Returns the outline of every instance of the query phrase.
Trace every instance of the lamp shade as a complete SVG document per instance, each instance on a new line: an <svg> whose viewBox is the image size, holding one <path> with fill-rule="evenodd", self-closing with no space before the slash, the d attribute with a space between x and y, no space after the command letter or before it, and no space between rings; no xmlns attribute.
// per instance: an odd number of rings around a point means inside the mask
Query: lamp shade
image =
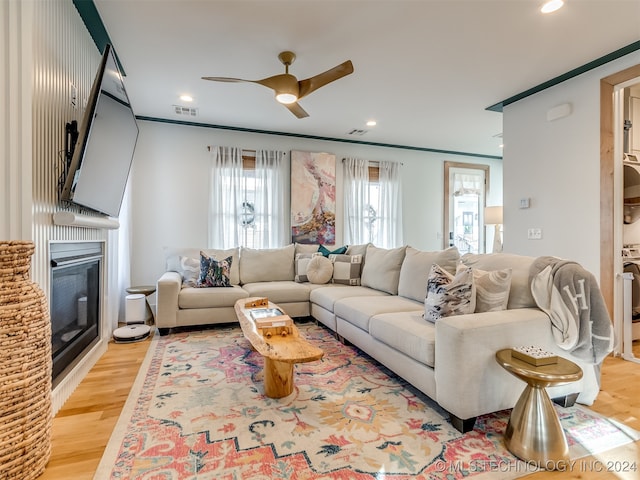
<svg viewBox="0 0 640 480"><path fill-rule="evenodd" d="M484 223L488 225L495 225L503 223L503 206L491 206L485 208L484 213Z"/></svg>

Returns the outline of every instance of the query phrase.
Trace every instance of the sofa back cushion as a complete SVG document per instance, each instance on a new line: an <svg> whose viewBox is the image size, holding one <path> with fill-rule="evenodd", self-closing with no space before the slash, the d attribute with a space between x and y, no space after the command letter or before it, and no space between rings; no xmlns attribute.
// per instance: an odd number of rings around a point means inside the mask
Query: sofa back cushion
<svg viewBox="0 0 640 480"><path fill-rule="evenodd" d="M456 272L457 264L460 258L459 253L456 247L452 247L439 251L421 251L409 246L408 245L401 269L398 287L398 295L423 303L427 293L427 283L432 265L437 264L453 276Z"/></svg>
<svg viewBox="0 0 640 480"><path fill-rule="evenodd" d="M255 249L243 247L240 253L240 278L241 284L253 283L264 281L293 281L295 276L294 263L294 259L295 247L293 243L285 247L272 249Z"/></svg>
<svg viewBox="0 0 640 480"><path fill-rule="evenodd" d="M365 257L366 261L363 267L361 280L362 286L371 288L389 293L393 295L398 295L398 285L402 263L404 259L406 247L404 246L392 249L385 249L376 247L368 244Z"/></svg>
<svg viewBox="0 0 640 480"><path fill-rule="evenodd" d="M164 247L164 251L167 271L175 271L182 274L185 279L185 258L192 258L199 266L200 260L200 252L204 252L208 256L220 261L232 255L232 260L229 281L231 285L240 285L240 276L239 247L224 250L220 249L185 248L179 247Z"/></svg>
<svg viewBox="0 0 640 480"><path fill-rule="evenodd" d="M475 268L487 271L491 271L507 269L511 269L512 273L511 278L511 285L507 307L508 309L536 307L536 303L532 295L529 280L529 273L535 257L504 253L495 253L491 254L466 254L461 257L461 261L466 265Z"/></svg>

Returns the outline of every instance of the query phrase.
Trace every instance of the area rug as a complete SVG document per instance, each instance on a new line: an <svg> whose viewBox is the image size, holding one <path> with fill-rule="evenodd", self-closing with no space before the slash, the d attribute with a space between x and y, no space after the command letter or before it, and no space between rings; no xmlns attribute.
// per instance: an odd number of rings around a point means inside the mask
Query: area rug
<svg viewBox="0 0 640 480"><path fill-rule="evenodd" d="M502 439L510 410L479 417L473 431L463 435L453 428L438 405L357 349L340 343L324 328L309 322L298 325L302 334L325 352L323 360L295 366L295 391L284 399L270 399L263 395L262 374L263 358L253 351L237 326L219 327L155 337L95 476L96 480L113 479L196 479L200 480L245 479L259 480L290 479L378 479L511 479L537 471L538 466L520 461L506 450ZM581 407L557 408L574 458L627 443L638 438L635 432Z"/></svg>

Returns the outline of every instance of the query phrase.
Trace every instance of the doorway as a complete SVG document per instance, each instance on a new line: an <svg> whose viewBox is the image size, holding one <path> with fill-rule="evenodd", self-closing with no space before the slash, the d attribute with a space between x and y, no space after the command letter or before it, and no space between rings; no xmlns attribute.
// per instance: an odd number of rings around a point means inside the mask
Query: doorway
<svg viewBox="0 0 640 480"><path fill-rule="evenodd" d="M470 253L486 253L486 238L484 226L484 209L486 205L486 197L489 186L489 166L485 165L454 162L444 162L444 230L445 234L443 247L456 246L461 254Z"/></svg>
<svg viewBox="0 0 640 480"><path fill-rule="evenodd" d="M621 286L616 280L616 276L621 273L622 222L621 209L616 210L621 196L616 188L616 179L621 176L621 169L616 169L616 159L621 159L615 155L620 153L621 144L616 147L616 141L614 137L616 117L614 113L614 91L616 86L640 77L640 64L603 78L600 82L600 129L601 133L600 182L600 240L601 244L600 261L600 287L611 318L619 321L622 317L622 302L616 302L615 298L621 298Z"/></svg>

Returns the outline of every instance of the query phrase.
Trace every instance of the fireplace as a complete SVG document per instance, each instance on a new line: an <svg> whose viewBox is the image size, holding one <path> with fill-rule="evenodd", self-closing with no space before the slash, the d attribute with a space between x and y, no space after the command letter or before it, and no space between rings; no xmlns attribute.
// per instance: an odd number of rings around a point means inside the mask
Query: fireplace
<svg viewBox="0 0 640 480"><path fill-rule="evenodd" d="M52 332L52 351L53 367L52 371L54 386L64 375L65 371L79 360L85 351L98 342L100 338L103 247L101 242L50 243L51 281L50 309Z"/></svg>

